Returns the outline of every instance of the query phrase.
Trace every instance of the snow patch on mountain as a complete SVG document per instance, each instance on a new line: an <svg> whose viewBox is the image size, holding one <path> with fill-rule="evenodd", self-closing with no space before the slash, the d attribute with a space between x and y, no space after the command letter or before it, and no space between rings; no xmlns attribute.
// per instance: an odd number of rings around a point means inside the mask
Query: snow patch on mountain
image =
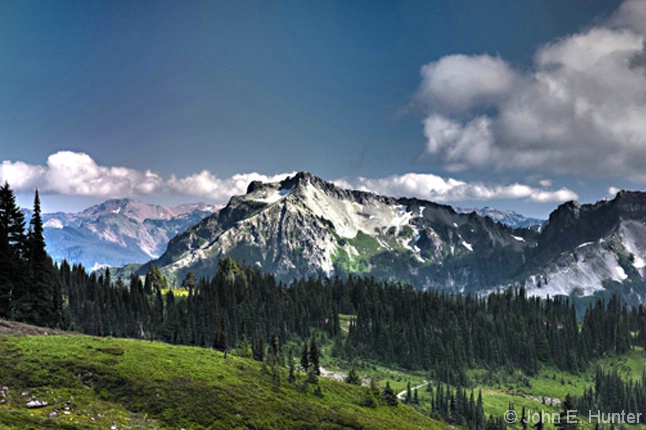
<svg viewBox="0 0 646 430"><path fill-rule="evenodd" d="M615 267L615 271L616 271L620 281L623 281L627 279L628 277L628 276L625 271L621 266L617 266Z"/></svg>
<svg viewBox="0 0 646 430"><path fill-rule="evenodd" d="M568 295L574 292L585 295L590 295L597 291L603 291L605 281L624 282L630 278L626 265L626 257L643 279L646 268L646 224L642 221L620 219L615 229L609 234L596 241L586 241L575 247L574 252L562 252L559 257L538 273L528 277L525 282L528 294L544 297L548 295L562 294Z"/></svg>
<svg viewBox="0 0 646 430"><path fill-rule="evenodd" d="M265 194L255 198L255 200L264 203L268 204L272 204L277 202L281 200L287 196L293 191L293 187L287 189L283 189L275 190L277 189L267 187L263 190Z"/></svg>
<svg viewBox="0 0 646 430"><path fill-rule="evenodd" d="M628 254L632 256L633 260L632 265L639 273L643 278L646 274L646 261L646 227L643 223L632 220L622 220L618 229L618 233L621 238L621 242Z"/></svg>
<svg viewBox="0 0 646 430"><path fill-rule="evenodd" d="M59 229L63 229L64 227L62 221L56 218L51 218L53 219L49 219L43 223L43 227L46 228Z"/></svg>
<svg viewBox="0 0 646 430"><path fill-rule="evenodd" d="M569 295L573 292L583 295L591 295L604 289L603 282L609 280L621 282L628 277L618 263L616 255L611 251L605 248L598 249L584 248L586 252L579 254L570 254L562 256L559 261L538 275L529 276L524 284L529 295L543 297L559 295Z"/></svg>

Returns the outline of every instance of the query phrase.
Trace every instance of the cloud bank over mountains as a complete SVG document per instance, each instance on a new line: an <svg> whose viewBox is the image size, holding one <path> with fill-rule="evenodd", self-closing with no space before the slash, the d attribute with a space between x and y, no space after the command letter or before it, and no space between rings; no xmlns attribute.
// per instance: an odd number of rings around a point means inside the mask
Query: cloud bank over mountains
<svg viewBox="0 0 646 430"><path fill-rule="evenodd" d="M290 174L269 176L256 173L237 174L225 179L219 178L206 170L183 178L178 178L174 175L167 179L156 173L149 170L142 172L135 169L119 166L101 166L87 154L81 152L59 151L49 156L45 166L32 165L19 161L13 162L5 160L0 165L0 182L8 181L14 190L30 192L37 188L43 193L67 195L103 197L134 197L150 195L174 195L209 199L218 201L227 199L233 194L244 194L249 183L254 180L267 181L279 181Z"/></svg>
<svg viewBox="0 0 646 430"><path fill-rule="evenodd" d="M623 3L616 13L603 23L543 46L535 52L533 68L519 71L502 58L486 55L471 56L450 55L423 66L417 98L425 108L424 131L427 141L421 158L439 161L449 171L455 172L473 168L484 169L551 172L556 174L575 173L596 176L621 176L634 180L646 180L646 100L646 0L630 0Z"/></svg>
<svg viewBox="0 0 646 430"><path fill-rule="evenodd" d="M475 182L467 182L451 178L445 178L432 174L407 173L403 175L394 175L377 179L359 177L353 180L343 179L334 181L338 186L368 191L391 196L414 196L438 202L451 202L475 200L480 200L484 201L497 199L504 200L525 199L537 203L560 202L578 199L577 193L567 188L555 190L549 189L544 186L536 187L518 183L507 185L494 185Z"/></svg>
<svg viewBox="0 0 646 430"><path fill-rule="evenodd" d="M250 181L277 182L295 172L267 176L257 173L240 173L227 178L221 178L206 170L181 178L175 176L165 179L160 175L149 170L143 171L120 166L101 166L86 153L61 151L49 156L45 165L33 165L18 161L14 162L5 160L0 165L0 182L8 181L13 189L20 192L31 192L37 187L42 193L68 195L102 197L180 196L226 202L232 195L244 194ZM366 190L386 195L411 196L445 202L469 200L512 199L525 199L535 202L560 202L577 198L577 194L566 188L555 190L550 189L551 183L543 181L539 188L523 184L500 185L469 182L428 174L409 173L374 179L360 177L334 180L339 186Z"/></svg>

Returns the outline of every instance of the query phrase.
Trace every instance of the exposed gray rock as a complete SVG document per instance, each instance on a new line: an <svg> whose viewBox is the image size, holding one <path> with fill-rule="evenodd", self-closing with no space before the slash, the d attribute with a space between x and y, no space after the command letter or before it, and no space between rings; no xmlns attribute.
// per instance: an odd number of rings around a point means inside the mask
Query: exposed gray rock
<svg viewBox="0 0 646 430"><path fill-rule="evenodd" d="M48 405L48 402L36 399L32 400L31 400L26 403L26 407L32 409L36 408L40 408L44 407Z"/></svg>

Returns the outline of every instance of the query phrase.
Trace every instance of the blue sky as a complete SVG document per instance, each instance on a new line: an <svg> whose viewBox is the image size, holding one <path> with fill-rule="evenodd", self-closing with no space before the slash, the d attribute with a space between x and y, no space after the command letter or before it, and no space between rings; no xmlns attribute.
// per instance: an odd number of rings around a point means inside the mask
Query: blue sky
<svg viewBox="0 0 646 430"><path fill-rule="evenodd" d="M0 1L0 179L8 180L26 205L34 188L39 187L47 210L75 210L110 197L132 197L151 202L226 201L231 194L243 192L249 179L274 179L302 169L341 184L396 195L412 195L463 206L495 206L545 218L560 202L573 198L590 202L609 196L609 187L643 189L646 176L640 173L640 163L646 162L646 126L641 125L639 113L646 112L642 70L645 6L642 0L468 1L464 0L393 2L364 1L257 2Z"/></svg>

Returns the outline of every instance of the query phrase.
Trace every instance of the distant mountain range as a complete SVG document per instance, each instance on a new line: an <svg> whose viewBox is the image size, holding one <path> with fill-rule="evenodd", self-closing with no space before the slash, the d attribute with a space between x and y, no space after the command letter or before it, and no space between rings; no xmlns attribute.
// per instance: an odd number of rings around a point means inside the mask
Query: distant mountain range
<svg viewBox="0 0 646 430"><path fill-rule="evenodd" d="M529 294L543 296L559 294L590 295L617 292L635 302L646 299L646 193L621 191L615 199L584 206L571 201L556 209L545 224L515 214L487 208L465 214L448 206L413 198L392 198L361 191L345 190L307 173L300 173L281 182L271 183L251 182L245 195L232 197L227 206L173 238L164 253L152 262L170 276L181 278L191 271L200 276L212 276L219 258L228 256L256 265L284 280L310 276L344 276L355 274L410 283L419 288L439 288L455 292L482 292L524 286ZM144 274L148 267L144 265L123 272ZM504 222L514 225L521 223L528 227L512 228Z"/></svg>
<svg viewBox="0 0 646 430"><path fill-rule="evenodd" d="M66 259L73 263L80 263L89 269L105 266L119 266L131 263L143 263L157 257L163 253L170 239L220 209L221 206L202 203L169 207L149 204L129 199L110 200L77 213L55 213L43 214L44 230L48 252L56 260ZM27 219L31 218L31 211L24 210Z"/></svg>
<svg viewBox="0 0 646 430"><path fill-rule="evenodd" d="M488 217L497 222L504 224L513 228L528 228L538 230L540 230L547 220L527 217L514 211L497 209L488 207L480 208L462 208L456 207L455 210L460 213L467 213L474 212L483 217Z"/></svg>

